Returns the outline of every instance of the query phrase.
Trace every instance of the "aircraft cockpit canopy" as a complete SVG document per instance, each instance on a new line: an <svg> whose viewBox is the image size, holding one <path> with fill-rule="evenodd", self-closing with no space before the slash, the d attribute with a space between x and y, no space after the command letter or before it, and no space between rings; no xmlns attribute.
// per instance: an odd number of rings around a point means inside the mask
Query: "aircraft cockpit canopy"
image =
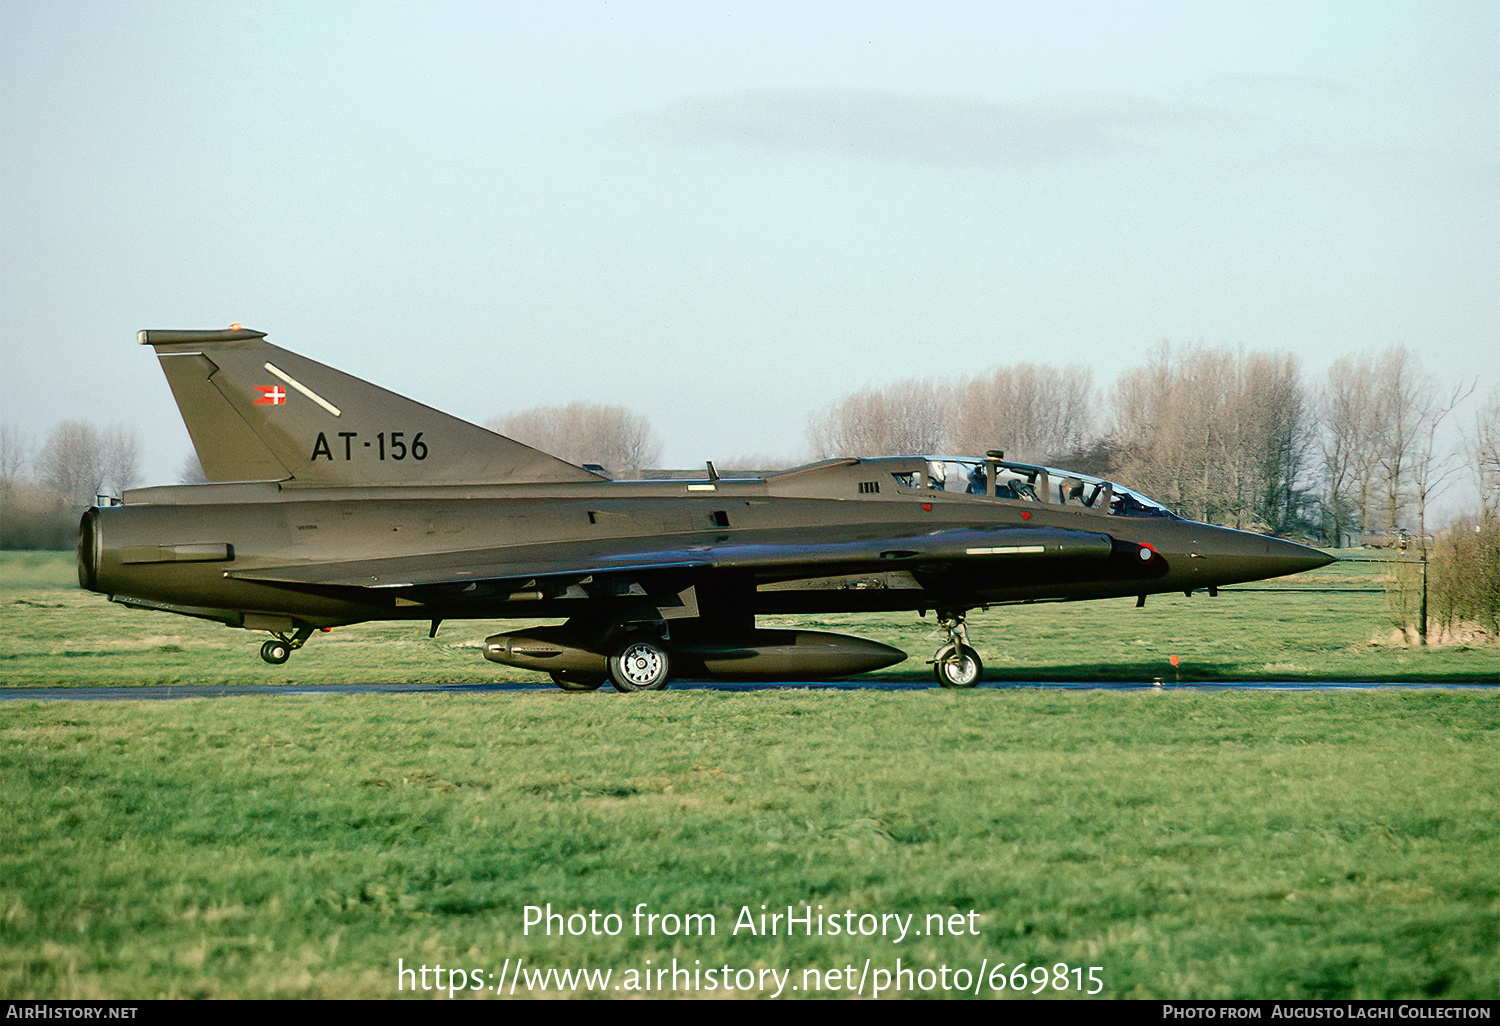
<svg viewBox="0 0 1500 1026"><path fill-rule="evenodd" d="M1122 485L1078 472L1009 461L993 455L984 458L925 456L925 482L921 480L922 472L914 471L895 475L899 484L909 487L1021 501L1092 509L1120 516L1176 516L1164 505Z"/></svg>

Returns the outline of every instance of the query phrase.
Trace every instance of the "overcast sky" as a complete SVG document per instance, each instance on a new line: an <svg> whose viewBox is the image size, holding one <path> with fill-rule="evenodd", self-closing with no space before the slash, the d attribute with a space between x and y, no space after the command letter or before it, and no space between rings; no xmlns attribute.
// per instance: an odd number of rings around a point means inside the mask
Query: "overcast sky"
<svg viewBox="0 0 1500 1026"><path fill-rule="evenodd" d="M1500 3L1479 2L1006 4L752 3L82 3L0 1L0 416L41 438L61 418L128 421L141 427L152 482L174 481L190 446L156 362L133 336L140 327L257 327L279 344L472 420L578 399L621 404L651 415L673 466L752 453L801 455L807 413L862 385L1026 361L1089 364L1104 385L1161 339L1297 352L1311 381L1337 356L1405 342L1442 376L1500 384Z"/></svg>

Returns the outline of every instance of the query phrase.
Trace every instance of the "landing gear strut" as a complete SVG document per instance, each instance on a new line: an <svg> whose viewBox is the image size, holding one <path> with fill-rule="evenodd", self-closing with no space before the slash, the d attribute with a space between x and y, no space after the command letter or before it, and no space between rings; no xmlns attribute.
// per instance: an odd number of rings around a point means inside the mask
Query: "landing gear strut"
<svg viewBox="0 0 1500 1026"><path fill-rule="evenodd" d="M977 653L968 643L965 621L966 611L952 611L938 610L938 626L947 633L947 640L936 652L933 659L934 676L943 687L956 688L970 688L977 685L982 676L983 666Z"/></svg>
<svg viewBox="0 0 1500 1026"><path fill-rule="evenodd" d="M304 646L314 629L310 627L299 628L289 639L284 632L273 632L273 639L265 642L260 649L261 658L267 663L273 665L280 665L286 663L292 652Z"/></svg>

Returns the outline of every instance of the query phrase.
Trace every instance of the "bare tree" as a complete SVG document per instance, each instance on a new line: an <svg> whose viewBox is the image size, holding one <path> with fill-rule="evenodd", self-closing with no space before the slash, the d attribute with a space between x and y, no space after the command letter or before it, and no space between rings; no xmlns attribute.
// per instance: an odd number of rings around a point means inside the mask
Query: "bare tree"
<svg viewBox="0 0 1500 1026"><path fill-rule="evenodd" d="M37 480L28 482L24 477L25 438L8 426L0 428L0 465L6 470L0 481L0 545L9 548L55 548L65 544L77 529L72 512L91 505L102 490L118 492L135 484L139 474L140 444L135 430L116 422L103 431L88 422L69 421L57 424L31 462Z"/></svg>
<svg viewBox="0 0 1500 1026"><path fill-rule="evenodd" d="M926 454L939 452L943 442L945 416L952 392L951 387L924 378L903 380L882 388L867 388L845 397L828 410L809 418L808 437L816 456L862 456Z"/></svg>
<svg viewBox="0 0 1500 1026"><path fill-rule="evenodd" d="M53 429L36 458L39 478L67 505L80 508L91 505L107 474L104 459L104 441L95 425L80 421L65 421Z"/></svg>
<svg viewBox="0 0 1500 1026"><path fill-rule="evenodd" d="M1429 380L1419 369L1416 357L1404 346L1391 346L1382 353L1376 365L1376 382L1377 416L1380 427L1379 464L1379 514L1384 528L1395 531L1403 523L1409 504L1409 462L1420 425L1422 393L1429 387Z"/></svg>
<svg viewBox="0 0 1500 1026"><path fill-rule="evenodd" d="M141 448L138 432L118 421L109 425L103 433L101 458L103 473L101 488L117 496L139 482L140 474Z"/></svg>
<svg viewBox="0 0 1500 1026"><path fill-rule="evenodd" d="M49 435L35 461L39 478L68 505L79 507L90 505L101 490L116 494L138 483L141 445L135 429L116 422L102 431L90 423L79 421L67 421L58 425Z"/></svg>
<svg viewBox="0 0 1500 1026"><path fill-rule="evenodd" d="M1080 365L1070 365L1062 370L1043 365L1024 363L1011 367L999 367L988 373L961 380L953 390L953 411L946 424L944 447L953 453L980 453L999 448L1021 460L1045 461L1058 454L1075 450L1093 438L1094 390L1091 370Z"/></svg>
<svg viewBox="0 0 1500 1026"><path fill-rule="evenodd" d="M1296 359L1282 354L1251 354L1197 345L1177 348L1165 342L1153 351L1145 366L1124 371L1114 388L1111 438L1122 481L1150 493L1193 518L1211 522L1286 531L1298 525L1307 500L1304 481L1312 440L1309 404Z"/></svg>
<svg viewBox="0 0 1500 1026"><path fill-rule="evenodd" d="M25 479L32 461L30 439L14 424L0 422L0 547L10 548L17 546L19 530L18 516L23 516L31 493L36 488Z"/></svg>
<svg viewBox="0 0 1500 1026"><path fill-rule="evenodd" d="M14 484L23 478L31 464L33 447L30 437L16 426L9 423L0 423L0 484Z"/></svg>
<svg viewBox="0 0 1500 1026"><path fill-rule="evenodd" d="M1442 424L1459 405L1472 394L1476 386L1473 382L1456 386L1445 394L1430 390L1421 398L1417 426L1408 462L1408 472L1413 503L1416 508L1419 535L1425 539L1428 503L1451 481L1462 468L1459 451L1442 447L1438 437Z"/></svg>
<svg viewBox="0 0 1500 1026"><path fill-rule="evenodd" d="M956 383L928 378L913 378L878 387L868 387L843 397L830 407L809 417L807 434L815 456L853 455L860 456L936 454L975 455L999 448L1013 458L1043 462L1062 453L1077 451L1096 441L1094 429L1096 397L1091 370L1076 364L1060 369L1025 362L960 379Z"/></svg>
<svg viewBox="0 0 1500 1026"><path fill-rule="evenodd" d="M1322 505L1325 522L1324 536L1341 547L1353 526L1366 526L1373 494L1374 470L1378 461L1378 426L1374 406L1372 364L1367 356L1356 361L1346 357L1338 360L1330 367L1318 401L1318 415L1323 492Z"/></svg>
<svg viewBox="0 0 1500 1026"><path fill-rule="evenodd" d="M1125 483L1143 490L1198 520L1232 524L1241 518L1241 485L1235 473L1237 466L1226 457L1237 445L1239 423L1234 401L1238 393L1238 368L1233 354L1196 345L1177 350L1165 341L1153 351L1145 366L1125 371L1117 381L1114 396L1114 435L1120 448L1120 475Z"/></svg>
<svg viewBox="0 0 1500 1026"><path fill-rule="evenodd" d="M1475 414L1472 432L1465 435L1465 447L1475 476L1483 513L1487 517L1500 516L1500 388L1491 389L1488 399Z"/></svg>
<svg viewBox="0 0 1500 1026"><path fill-rule="evenodd" d="M1418 418L1411 452L1408 462L1408 472L1417 519L1417 530L1421 557L1424 567L1418 629L1421 644L1428 644L1428 594L1425 567L1429 554L1427 538L1427 511L1430 500L1439 493L1459 470L1458 453L1452 450L1440 451L1437 437L1441 425L1456 407L1473 392L1475 384L1457 385L1450 393L1440 394L1429 388L1419 397Z"/></svg>
<svg viewBox="0 0 1500 1026"><path fill-rule="evenodd" d="M1297 357L1287 354L1252 354L1245 358L1240 398L1241 414L1240 454L1254 490L1250 506L1252 515L1277 532L1288 532L1299 526L1310 500L1303 481L1315 439L1315 429L1308 392L1302 383Z"/></svg>
<svg viewBox="0 0 1500 1026"><path fill-rule="evenodd" d="M538 407L487 422L486 426L516 440L575 464L598 464L615 472L639 470L653 466L660 461L662 445L646 417L621 406L579 402L560 407Z"/></svg>

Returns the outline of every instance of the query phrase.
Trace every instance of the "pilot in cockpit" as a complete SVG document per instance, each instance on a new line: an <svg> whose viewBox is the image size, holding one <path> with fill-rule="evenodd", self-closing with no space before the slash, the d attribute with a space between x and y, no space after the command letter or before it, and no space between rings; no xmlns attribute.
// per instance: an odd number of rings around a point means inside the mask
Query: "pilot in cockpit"
<svg viewBox="0 0 1500 1026"><path fill-rule="evenodd" d="M1012 479L1008 481L997 482L997 493L1000 497L1032 502L1041 502L1034 487L1031 483L1018 479Z"/></svg>
<svg viewBox="0 0 1500 1026"><path fill-rule="evenodd" d="M971 470L968 477L967 494L976 495L984 495L986 491L986 477L984 465L975 465Z"/></svg>

